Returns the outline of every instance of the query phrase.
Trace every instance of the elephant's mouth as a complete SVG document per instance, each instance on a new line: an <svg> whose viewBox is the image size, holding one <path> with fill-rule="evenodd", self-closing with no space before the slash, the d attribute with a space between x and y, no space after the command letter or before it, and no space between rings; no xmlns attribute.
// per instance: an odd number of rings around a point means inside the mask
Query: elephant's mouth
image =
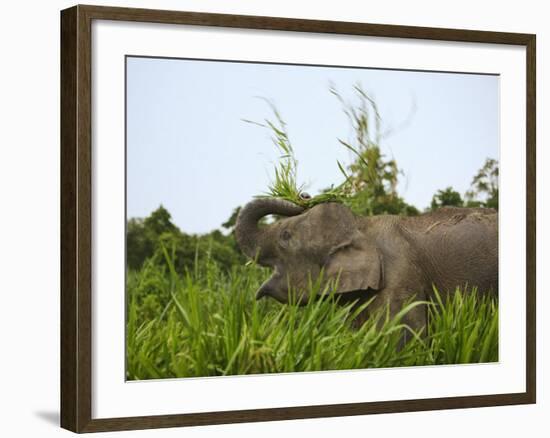
<svg viewBox="0 0 550 438"><path fill-rule="evenodd" d="M370 289L360 289L336 294L331 297L327 295L325 298L334 298L340 304L344 305L356 302L361 303L371 299L377 295L377 291Z"/></svg>
<svg viewBox="0 0 550 438"><path fill-rule="evenodd" d="M265 297L274 297L274 294L272 290L265 282L257 291L255 296L256 300L259 300Z"/></svg>
<svg viewBox="0 0 550 438"><path fill-rule="evenodd" d="M284 293L273 288L268 286L263 288L263 286L257 291L255 296L256 300L260 300L264 298L270 298L274 299L280 303L284 304L288 304L289 302L288 294Z"/></svg>
<svg viewBox="0 0 550 438"><path fill-rule="evenodd" d="M298 289L289 292L289 287L283 287L283 276L276 271L271 277L264 282L256 292L255 297L257 301L266 297L274 299L280 303L285 304L293 303L302 306L308 304L309 301L323 300L334 300L340 304L345 305L354 302L362 302L375 296L377 292L370 289L366 290L362 289L342 292L338 293L321 293L311 296L304 291L300 293Z"/></svg>
<svg viewBox="0 0 550 438"><path fill-rule="evenodd" d="M285 277L280 274L279 270L275 266L275 269L271 277L266 280L259 288L256 292L256 300L259 300L265 297L270 297L282 303L288 303L288 296L287 292L283 286L286 285Z"/></svg>
<svg viewBox="0 0 550 438"><path fill-rule="evenodd" d="M271 279L263 283L261 287L257 291L255 296L257 301L265 297L274 299L280 303L285 304L294 303L300 306L307 305L309 298L308 300L307 294L303 293L299 295L292 299L289 299L289 292L276 287L272 283Z"/></svg>

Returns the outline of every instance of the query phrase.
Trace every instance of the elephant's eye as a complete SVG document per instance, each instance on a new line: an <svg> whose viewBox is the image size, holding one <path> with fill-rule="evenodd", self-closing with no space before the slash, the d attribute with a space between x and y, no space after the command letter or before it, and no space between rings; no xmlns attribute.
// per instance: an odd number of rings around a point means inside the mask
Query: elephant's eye
<svg viewBox="0 0 550 438"><path fill-rule="evenodd" d="M281 232L281 236L280 236L282 241L286 242L291 239L291 234L288 230L284 230Z"/></svg>

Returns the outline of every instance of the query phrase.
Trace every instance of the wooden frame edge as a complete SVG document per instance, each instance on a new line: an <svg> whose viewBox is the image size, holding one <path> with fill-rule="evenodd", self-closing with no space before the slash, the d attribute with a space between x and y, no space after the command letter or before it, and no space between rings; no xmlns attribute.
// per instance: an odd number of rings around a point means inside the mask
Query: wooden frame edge
<svg viewBox="0 0 550 438"><path fill-rule="evenodd" d="M530 35L526 44L526 140L526 234L526 291L527 295L526 300L526 389L531 403L536 403L536 396L537 392L536 385L536 300L536 35Z"/></svg>
<svg viewBox="0 0 550 438"><path fill-rule="evenodd" d="M61 427L77 433L266 421L328 417L526 404L536 403L536 112L536 35L528 34L343 22L266 17L79 5L61 11L61 102L61 349ZM527 238L526 247L527 253L526 392L522 393L313 406L118 418L92 419L91 318L91 202L92 196L91 123L91 23L93 19L101 19L197 25L388 37L520 45L526 46L527 98Z"/></svg>
<svg viewBox="0 0 550 438"><path fill-rule="evenodd" d="M533 403L527 393L483 396L453 397L395 401L329 405L234 411L211 412L203 413L98 419L91 420L80 432L98 432L132 430L210 425L233 424L249 422L260 422L307 419L394 413L415 412L437 410L473 408L528 404Z"/></svg>
<svg viewBox="0 0 550 438"><path fill-rule="evenodd" d="M61 111L61 264L61 343L60 347L61 373L60 422L62 427L77 432L83 431L91 419L91 189L91 107L90 72L91 42L90 35L91 23L80 5L61 11L61 63L60 67Z"/></svg>
<svg viewBox="0 0 550 438"><path fill-rule="evenodd" d="M61 333L60 346L60 380L61 384L60 399L60 422L62 427L74 431L78 428L76 409L78 403L77 342L76 338L77 330L76 283L77 269L73 262L77 257L76 242L77 231L76 226L76 136L77 118L76 103L77 83L76 79L77 35L76 17L78 8L74 7L61 13L61 56L60 73L61 147L61 202L60 245L61 267L61 314L60 329Z"/></svg>

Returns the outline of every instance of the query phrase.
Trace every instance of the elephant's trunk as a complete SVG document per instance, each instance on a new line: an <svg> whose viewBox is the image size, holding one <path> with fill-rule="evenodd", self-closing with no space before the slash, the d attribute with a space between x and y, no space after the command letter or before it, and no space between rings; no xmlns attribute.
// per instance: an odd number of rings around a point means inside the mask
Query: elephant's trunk
<svg viewBox="0 0 550 438"><path fill-rule="evenodd" d="M251 258L260 260L265 255L268 245L266 233L266 229L258 227L258 221L265 216L271 214L286 216L294 216L303 212L304 208L285 200L270 198L259 198L244 206L240 211L237 220L235 230L235 234L237 242L244 254Z"/></svg>

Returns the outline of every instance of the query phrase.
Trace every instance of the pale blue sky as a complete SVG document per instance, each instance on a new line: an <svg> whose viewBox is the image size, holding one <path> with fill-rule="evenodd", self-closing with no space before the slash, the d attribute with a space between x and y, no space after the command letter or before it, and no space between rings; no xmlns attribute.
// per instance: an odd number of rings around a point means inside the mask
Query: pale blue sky
<svg viewBox="0 0 550 438"><path fill-rule="evenodd" d="M385 128L395 128L394 133L382 141L381 149L388 156L393 156L403 173L398 190L405 200L422 210L428 206L436 190L451 186L463 194L469 188L472 177L488 157L499 159L498 118L499 81L497 76L482 75L240 63L131 57L127 61L127 217L145 217L162 203L170 212L175 224L187 233L204 233L220 227L236 206L244 204L267 189L278 154L270 139L269 131L241 121L247 119L259 121L272 117L269 107L258 96L267 98L274 102L287 123L289 135L298 161L299 180L309 184L308 192L314 195L320 190L343 181L336 160L349 164L354 157L338 143L337 138L348 140L353 133L336 97L329 93L330 82L347 98L353 98L352 86L358 82L377 101ZM412 106L417 107L407 124L402 124L410 115Z"/></svg>

